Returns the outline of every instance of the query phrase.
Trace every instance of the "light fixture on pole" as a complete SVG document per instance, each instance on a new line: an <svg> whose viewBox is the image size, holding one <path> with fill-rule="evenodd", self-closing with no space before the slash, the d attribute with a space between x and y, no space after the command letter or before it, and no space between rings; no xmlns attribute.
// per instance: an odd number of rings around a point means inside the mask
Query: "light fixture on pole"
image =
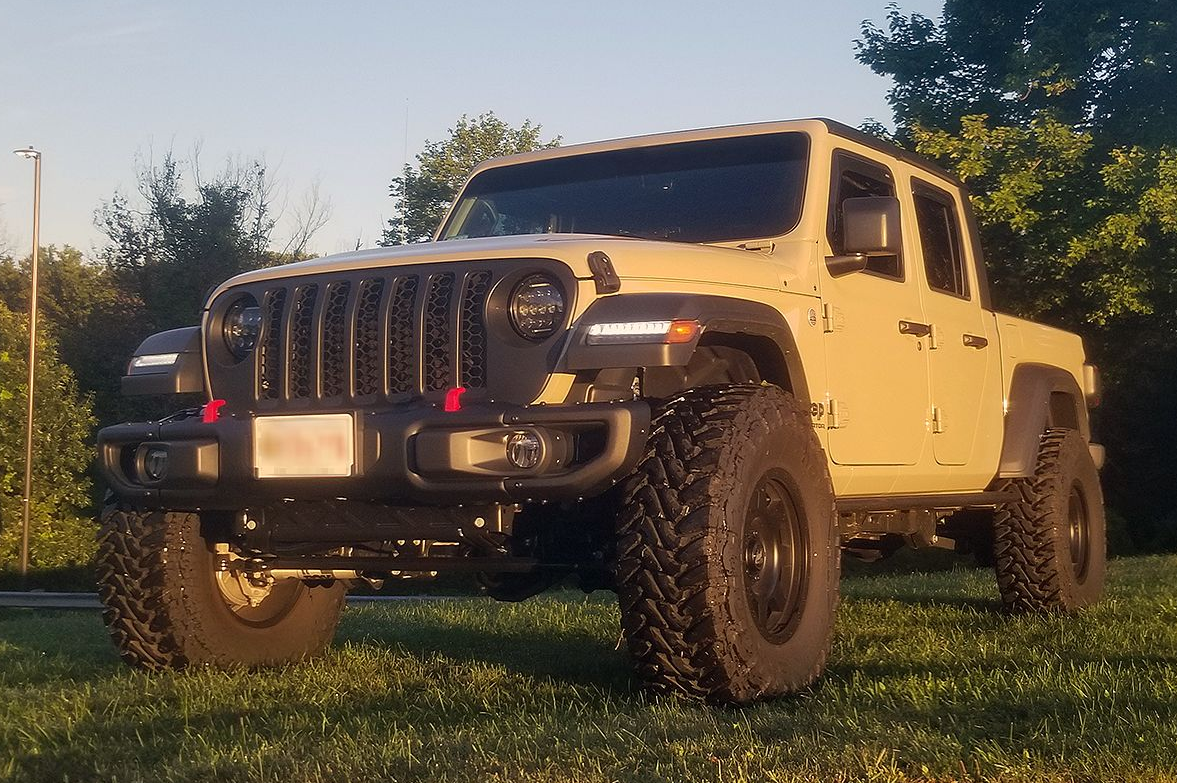
<svg viewBox="0 0 1177 783"><path fill-rule="evenodd" d="M39 230L41 167L41 152L31 147L14 150L14 154L34 161L34 188L30 298L29 305L29 337L25 467L24 484L22 500L21 573L22 579L27 579L29 552L30 513L31 508L35 370L38 282Z"/></svg>

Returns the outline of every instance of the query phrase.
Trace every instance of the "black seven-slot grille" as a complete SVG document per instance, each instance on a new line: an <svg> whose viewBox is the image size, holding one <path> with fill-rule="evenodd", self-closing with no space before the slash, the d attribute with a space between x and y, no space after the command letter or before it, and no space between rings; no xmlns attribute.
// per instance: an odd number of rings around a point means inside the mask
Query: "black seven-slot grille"
<svg viewBox="0 0 1177 783"><path fill-rule="evenodd" d="M486 304L493 278L489 270L424 273L403 272L343 280L306 279L274 282L261 295L262 329L257 349L255 393L261 406L299 400L372 404L384 397L442 391L459 386L471 389L484 389L488 382Z"/></svg>

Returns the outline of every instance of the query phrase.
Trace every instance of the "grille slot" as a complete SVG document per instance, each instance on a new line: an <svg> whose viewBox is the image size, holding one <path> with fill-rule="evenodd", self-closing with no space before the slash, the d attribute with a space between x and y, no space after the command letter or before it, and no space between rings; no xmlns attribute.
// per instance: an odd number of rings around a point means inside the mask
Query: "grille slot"
<svg viewBox="0 0 1177 783"><path fill-rule="evenodd" d="M489 271L477 271L466 276L462 302L460 326L461 376L460 385L470 388L485 388L487 384L487 340L484 316L486 300L490 289L491 276Z"/></svg>
<svg viewBox="0 0 1177 783"><path fill-rule="evenodd" d="M424 322L424 370L426 391L443 391L451 386L453 369L452 325L450 310L454 287L455 274L445 273L431 276L425 305Z"/></svg>
<svg viewBox="0 0 1177 783"><path fill-rule="evenodd" d="M415 389L417 375L416 349L417 341L415 320L418 279L414 276L395 279L389 314L388 337L388 393L393 394L404 394Z"/></svg>
<svg viewBox="0 0 1177 783"><path fill-rule="evenodd" d="M342 396L349 388L347 324L347 305L350 288L350 282L328 284L326 292L320 353L322 392L324 397Z"/></svg>
<svg viewBox="0 0 1177 783"><path fill-rule="evenodd" d="M282 340L283 309L286 302L286 289L275 289L266 292L263 299L263 334L258 347L258 377L257 392L259 399L276 400L281 396L283 367Z"/></svg>
<svg viewBox="0 0 1177 783"><path fill-rule="evenodd" d="M368 279L360 283L354 322L355 335L353 363L355 379L355 395L360 396L379 394L381 379L380 336L381 335L380 308L384 290L384 279Z"/></svg>
<svg viewBox="0 0 1177 783"><path fill-rule="evenodd" d="M314 391L312 372L312 352L314 339L314 307L319 286L311 284L297 289L291 314L289 358L290 371L289 382L289 397L293 399L311 397Z"/></svg>
<svg viewBox="0 0 1177 783"><path fill-rule="evenodd" d="M495 277L489 269L328 279L271 288L262 292L263 330L257 353L255 387L256 399L272 408L285 402L302 401L371 405L389 397L438 392L460 385L473 389L487 389L488 363L486 308Z"/></svg>

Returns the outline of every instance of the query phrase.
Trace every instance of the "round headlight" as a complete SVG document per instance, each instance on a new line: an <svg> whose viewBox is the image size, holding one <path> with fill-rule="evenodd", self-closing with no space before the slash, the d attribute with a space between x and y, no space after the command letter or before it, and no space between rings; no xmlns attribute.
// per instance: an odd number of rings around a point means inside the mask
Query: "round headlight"
<svg viewBox="0 0 1177 783"><path fill-rule="evenodd" d="M563 293L557 283L544 275L536 274L523 279L515 288L511 296L509 314L512 325L521 336L534 340L540 340L551 336L562 323L565 310Z"/></svg>
<svg viewBox="0 0 1177 783"><path fill-rule="evenodd" d="M234 301L226 313L223 323L223 334L225 345L236 359L244 359L256 346L260 332L262 317L261 311L253 297L247 296Z"/></svg>

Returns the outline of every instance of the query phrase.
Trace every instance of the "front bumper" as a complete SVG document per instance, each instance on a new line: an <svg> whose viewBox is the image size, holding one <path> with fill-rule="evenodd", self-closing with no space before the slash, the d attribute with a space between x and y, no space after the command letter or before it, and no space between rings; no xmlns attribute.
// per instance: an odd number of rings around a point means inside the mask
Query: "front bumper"
<svg viewBox="0 0 1177 783"><path fill-rule="evenodd" d="M115 494L124 501L148 508L235 510L283 499L306 500L344 499L451 506L461 503L516 503L541 500L570 500L599 494L634 468L644 450L651 414L647 402L636 401L558 406L474 405L452 413L433 406L412 405L377 411L354 411L356 459L351 477L256 478L252 415L229 415L207 424L198 416L145 423L120 424L102 429L97 437L101 470ZM470 454L487 455L497 440L521 429L535 433L544 441L547 455L536 467L526 471L492 459L471 460ZM167 470L159 480L150 479L144 467L145 453L161 449L167 453Z"/></svg>

